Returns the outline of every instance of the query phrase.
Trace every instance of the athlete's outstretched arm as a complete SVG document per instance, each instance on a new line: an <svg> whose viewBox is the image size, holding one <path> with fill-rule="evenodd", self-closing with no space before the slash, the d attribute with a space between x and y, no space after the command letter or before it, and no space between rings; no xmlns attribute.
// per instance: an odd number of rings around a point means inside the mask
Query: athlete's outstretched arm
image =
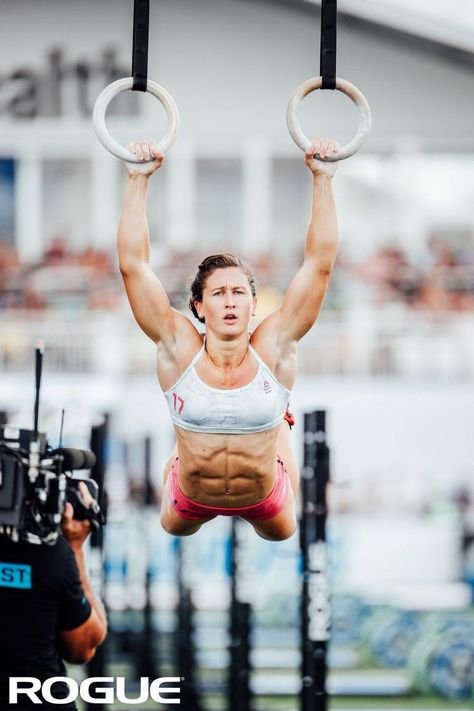
<svg viewBox="0 0 474 711"><path fill-rule="evenodd" d="M337 163L317 161L312 157L316 151L324 157L332 154L338 145L334 141L316 140L305 154L305 162L312 174L312 210L306 238L303 264L291 282L286 294L275 323L278 329L280 342L288 344L299 340L306 334L315 322L319 313L336 259L338 247L338 226L336 209L332 185L332 180L337 168Z"/></svg>
<svg viewBox="0 0 474 711"><path fill-rule="evenodd" d="M150 243L146 212L146 207L149 177L163 164L163 155L158 152L152 143L142 142L128 146L140 159L156 158L151 162L136 164L126 163L129 176L128 183L122 207L117 237L119 266L133 313L137 322L144 332L155 342L174 340L175 313L170 304L169 299L162 284L152 270L149 262L150 250Z"/></svg>

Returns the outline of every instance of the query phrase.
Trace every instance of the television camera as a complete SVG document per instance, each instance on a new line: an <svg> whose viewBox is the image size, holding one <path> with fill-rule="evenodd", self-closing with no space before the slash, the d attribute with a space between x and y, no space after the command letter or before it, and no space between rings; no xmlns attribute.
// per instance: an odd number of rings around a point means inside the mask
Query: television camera
<svg viewBox="0 0 474 711"><path fill-rule="evenodd" d="M33 431L6 425L0 427L0 534L13 540L39 544L44 543L53 545L60 534L62 517L67 501L73 505L75 519L89 519L96 529L105 524L105 517L99 505L98 485L94 480L86 477L73 478L73 471L91 469L96 462L93 451L62 447L53 449L49 446L46 434L38 431L39 395L40 389L44 346L41 342L36 349L36 390ZM79 488L81 480L86 486L93 500L88 507L83 500Z"/></svg>

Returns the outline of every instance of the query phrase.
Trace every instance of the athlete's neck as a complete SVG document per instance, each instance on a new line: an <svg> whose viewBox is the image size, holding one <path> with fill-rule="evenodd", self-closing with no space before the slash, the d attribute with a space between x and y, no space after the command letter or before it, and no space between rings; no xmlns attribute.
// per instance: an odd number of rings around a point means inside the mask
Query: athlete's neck
<svg viewBox="0 0 474 711"><path fill-rule="evenodd" d="M205 349L207 357L214 366L225 371L231 372L237 369L244 361L248 353L249 337L246 332L234 340L222 340L211 333L205 335Z"/></svg>

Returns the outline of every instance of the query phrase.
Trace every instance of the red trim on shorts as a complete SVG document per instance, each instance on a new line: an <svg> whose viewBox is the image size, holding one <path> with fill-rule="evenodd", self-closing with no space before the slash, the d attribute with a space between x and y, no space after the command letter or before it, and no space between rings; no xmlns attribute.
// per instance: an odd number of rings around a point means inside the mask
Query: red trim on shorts
<svg viewBox="0 0 474 711"><path fill-rule="evenodd" d="M277 458L277 476L272 490L268 496L255 504L242 507L218 507L198 503L192 500L183 493L179 485L179 462L177 457L172 466L168 481L170 502L172 507L180 517L192 520L200 520L204 518L214 518L219 515L228 516L241 516L246 519L263 520L273 518L283 510L288 496L289 488L289 478L281 458Z"/></svg>

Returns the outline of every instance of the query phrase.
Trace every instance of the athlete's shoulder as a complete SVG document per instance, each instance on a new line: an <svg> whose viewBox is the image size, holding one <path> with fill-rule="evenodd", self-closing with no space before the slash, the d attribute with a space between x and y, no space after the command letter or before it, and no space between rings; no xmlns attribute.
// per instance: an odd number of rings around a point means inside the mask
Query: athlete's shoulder
<svg viewBox="0 0 474 711"><path fill-rule="evenodd" d="M264 318L256 327L251 334L250 339L250 344L263 360L272 368L278 358L277 352L279 339L279 332L278 328L279 320L279 308Z"/></svg>
<svg viewBox="0 0 474 711"><path fill-rule="evenodd" d="M257 354L279 382L290 391L293 386L296 373L296 342L287 342L282 337L279 329L280 315L280 310L277 309L264 319L251 334L250 343Z"/></svg>
<svg viewBox="0 0 474 711"><path fill-rule="evenodd" d="M164 392L170 389L186 370L198 353L202 350L204 342L204 336L196 327L187 316L182 315L184 320L181 328L177 329L175 340L171 349L163 342L157 343L157 371L160 384Z"/></svg>

